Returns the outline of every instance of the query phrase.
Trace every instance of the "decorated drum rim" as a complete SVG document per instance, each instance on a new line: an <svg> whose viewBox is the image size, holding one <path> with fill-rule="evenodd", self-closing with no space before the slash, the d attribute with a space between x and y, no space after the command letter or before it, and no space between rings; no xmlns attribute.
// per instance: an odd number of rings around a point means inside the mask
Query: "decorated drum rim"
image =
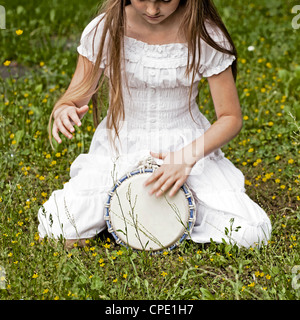
<svg viewBox="0 0 300 320"><path fill-rule="evenodd" d="M113 236L117 244L121 244L127 248L131 247L127 243L123 242L118 236L114 230L110 220L110 208L111 200L114 195L117 188L126 180L135 175L140 174L147 173L151 173L156 170L152 168L140 168L126 174L117 181L113 187L108 193L108 197L107 201L105 205L105 212L104 219L106 223L108 232ZM165 251L170 251L179 246L187 237L192 230L194 226L196 217L196 211L195 202L192 194L189 188L185 182L180 188L184 191L185 196L188 201L189 213L188 226L182 236L173 244L169 247L163 248L161 251L160 249L156 250L145 250L153 254L157 254L161 253ZM131 250L138 251L142 251L144 250L133 249Z"/></svg>

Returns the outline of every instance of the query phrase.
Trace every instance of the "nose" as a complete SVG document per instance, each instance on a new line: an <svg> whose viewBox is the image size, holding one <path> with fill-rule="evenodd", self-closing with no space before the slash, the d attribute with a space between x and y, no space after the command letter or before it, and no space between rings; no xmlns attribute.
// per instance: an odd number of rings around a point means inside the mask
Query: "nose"
<svg viewBox="0 0 300 320"><path fill-rule="evenodd" d="M152 2L148 3L146 10L146 14L150 16L157 16L160 12L160 10L158 4L155 2Z"/></svg>

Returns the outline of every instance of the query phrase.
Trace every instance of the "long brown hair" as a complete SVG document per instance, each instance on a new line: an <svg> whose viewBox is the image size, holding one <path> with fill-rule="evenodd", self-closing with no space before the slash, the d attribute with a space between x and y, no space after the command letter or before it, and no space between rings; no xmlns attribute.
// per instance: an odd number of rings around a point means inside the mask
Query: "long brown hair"
<svg viewBox="0 0 300 320"><path fill-rule="evenodd" d="M97 15L99 15L105 12L105 18L103 26L103 32L96 61L91 74L85 76L86 81L80 84L79 91L72 90L72 93L64 94L57 102L52 112L49 123L49 135L51 138L51 122L54 112L58 107L71 101L75 100L74 95L82 97L87 96L92 88L92 84L97 81L98 73L103 56L107 54L107 63L106 68L108 68L110 93L109 107L107 113L107 129L113 129L115 133L114 137L111 141L115 146L115 140L119 135L119 122L125 119L124 103L122 93L122 78L121 71L122 57L124 50L124 40L126 21L125 6L131 3L129 0L106 0L100 8ZM201 53L200 38L217 50L235 56L236 58L231 66L234 79L236 82L237 70L237 52L233 42L212 0L181 0L180 5L185 7L184 13L179 30L183 32L188 48L186 75L192 73L192 78L189 97L190 103L192 92L192 85L200 66L200 59ZM219 28L224 34L231 46L231 50L219 46L211 37L206 28L205 21L208 21ZM103 76L97 88L93 90L92 100L93 106L93 115L94 125L97 127L101 120L101 109L103 108L98 106L98 94L99 90L103 85ZM108 53L104 52L105 43L108 39ZM107 34L110 34L107 40Z"/></svg>

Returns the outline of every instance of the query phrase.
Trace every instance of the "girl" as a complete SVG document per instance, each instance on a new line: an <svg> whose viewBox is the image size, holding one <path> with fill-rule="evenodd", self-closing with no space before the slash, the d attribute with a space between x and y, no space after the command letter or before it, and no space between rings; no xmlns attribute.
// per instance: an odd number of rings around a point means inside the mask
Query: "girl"
<svg viewBox="0 0 300 320"><path fill-rule="evenodd" d="M172 197L183 183L187 183L195 198L197 214L195 226L191 234L191 239L198 243L226 241L247 247L268 242L271 232L271 223L265 212L245 194L243 174L226 158L220 148L236 136L242 128L242 115L235 83L237 71L237 53L231 38L211 0L107 0L99 14L84 29L78 49L78 64L69 88L54 106L49 125L50 132L53 118L52 136L61 144L59 132L71 139L75 124L80 127L81 119L88 110L88 103L92 97L94 108L94 120L97 127L88 154L81 154L73 163L70 170L71 179L62 190L54 191L50 198L39 211L39 233L41 238L48 237L67 239L67 246L76 241L94 237L106 228L104 217L104 205L107 199L107 193L113 185L112 171L119 177L136 168L141 159L151 155L160 166L148 179L144 185L152 185L150 193L158 197L167 191ZM198 84L203 77L207 78L215 108L217 121L211 125L197 107ZM106 117L100 122L100 112L97 106L97 94L105 76L109 82L109 106Z"/></svg>

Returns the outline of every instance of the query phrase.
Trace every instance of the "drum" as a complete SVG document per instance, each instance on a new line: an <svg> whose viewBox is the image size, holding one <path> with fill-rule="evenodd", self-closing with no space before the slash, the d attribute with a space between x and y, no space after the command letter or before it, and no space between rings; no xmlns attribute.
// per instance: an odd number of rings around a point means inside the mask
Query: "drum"
<svg viewBox="0 0 300 320"><path fill-rule="evenodd" d="M146 180L159 166L155 163L154 158L150 157L145 160L140 162L137 169L126 174L115 183L108 195L108 199L105 208L105 219L108 230L112 235L117 243L138 250L152 251L154 253L158 253L168 250L172 250L183 242L191 232L196 219L195 202L192 193L185 183L171 199L166 193L158 198L154 195L150 196L148 193L152 184L145 187L143 185Z"/></svg>

